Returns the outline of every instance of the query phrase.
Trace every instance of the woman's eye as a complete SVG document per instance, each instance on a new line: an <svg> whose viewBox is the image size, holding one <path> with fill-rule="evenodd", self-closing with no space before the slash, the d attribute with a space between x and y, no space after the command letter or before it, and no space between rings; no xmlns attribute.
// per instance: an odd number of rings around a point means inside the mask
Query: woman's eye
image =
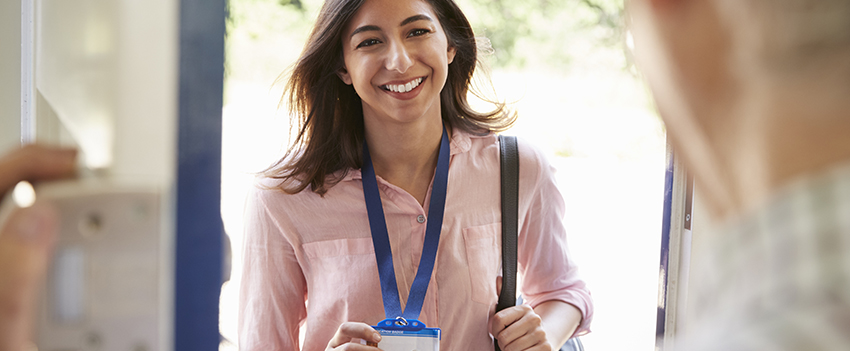
<svg viewBox="0 0 850 351"><path fill-rule="evenodd" d="M409 37L421 36L422 35L429 33L430 31L426 29L415 29L410 32Z"/></svg>
<svg viewBox="0 0 850 351"><path fill-rule="evenodd" d="M364 41L357 45L357 48L366 47L374 45L380 43L380 41L376 39L368 39Z"/></svg>

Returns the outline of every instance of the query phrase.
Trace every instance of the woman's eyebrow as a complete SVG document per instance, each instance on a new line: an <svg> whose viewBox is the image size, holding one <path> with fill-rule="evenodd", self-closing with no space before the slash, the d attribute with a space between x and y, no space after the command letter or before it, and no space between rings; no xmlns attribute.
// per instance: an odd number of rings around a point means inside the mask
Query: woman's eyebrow
<svg viewBox="0 0 850 351"><path fill-rule="evenodd" d="M373 25L365 25L367 26L362 26L356 29L351 33L350 37L352 37L362 32L371 31L381 31L381 28L377 26Z"/></svg>
<svg viewBox="0 0 850 351"><path fill-rule="evenodd" d="M419 21L423 20L433 22L433 20L429 16L422 14L418 14L420 15L415 15L407 18L401 22L399 26L403 26L413 22ZM381 31L380 27L373 25L367 25L356 28L351 34L350 38L360 33L368 31Z"/></svg>
<svg viewBox="0 0 850 351"><path fill-rule="evenodd" d="M418 14L420 15L415 15L407 18L401 22L399 26L403 26L405 25L416 21L425 20L433 22L433 21L429 16L422 14Z"/></svg>

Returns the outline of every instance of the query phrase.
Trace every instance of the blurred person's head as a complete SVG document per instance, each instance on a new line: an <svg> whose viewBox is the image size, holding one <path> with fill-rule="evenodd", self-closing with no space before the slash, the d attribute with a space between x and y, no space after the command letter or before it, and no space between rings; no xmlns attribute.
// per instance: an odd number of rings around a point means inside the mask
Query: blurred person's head
<svg viewBox="0 0 850 351"><path fill-rule="evenodd" d="M638 64L647 78L676 150L696 176L703 197L714 213L723 217L755 207L778 187L795 178L818 171L850 158L850 61L850 0L630 0L628 5Z"/></svg>

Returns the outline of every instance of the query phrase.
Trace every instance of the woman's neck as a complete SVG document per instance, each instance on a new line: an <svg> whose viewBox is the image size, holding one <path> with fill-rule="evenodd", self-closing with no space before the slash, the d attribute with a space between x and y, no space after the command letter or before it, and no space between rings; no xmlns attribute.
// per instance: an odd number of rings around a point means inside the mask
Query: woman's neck
<svg viewBox="0 0 850 351"><path fill-rule="evenodd" d="M387 123L367 120L365 124L367 143L375 172L386 181L403 189L416 198L420 205L424 206L425 198L436 167L438 155L442 134L442 121L423 120L405 124Z"/></svg>

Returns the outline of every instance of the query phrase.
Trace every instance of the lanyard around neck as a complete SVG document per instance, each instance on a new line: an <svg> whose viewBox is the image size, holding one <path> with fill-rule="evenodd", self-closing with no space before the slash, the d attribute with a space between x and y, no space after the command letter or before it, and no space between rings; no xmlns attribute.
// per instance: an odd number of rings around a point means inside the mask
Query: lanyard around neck
<svg viewBox="0 0 850 351"><path fill-rule="evenodd" d="M402 311L393 263L388 231L386 223L375 173L367 146L364 141L362 175L363 189L369 220L382 289L382 295L386 318L393 318L402 317L408 320L417 320L421 311L434 266L442 226L447 187L450 152L447 132L444 126L438 157L431 195L423 249L416 275L412 284L405 309Z"/></svg>

